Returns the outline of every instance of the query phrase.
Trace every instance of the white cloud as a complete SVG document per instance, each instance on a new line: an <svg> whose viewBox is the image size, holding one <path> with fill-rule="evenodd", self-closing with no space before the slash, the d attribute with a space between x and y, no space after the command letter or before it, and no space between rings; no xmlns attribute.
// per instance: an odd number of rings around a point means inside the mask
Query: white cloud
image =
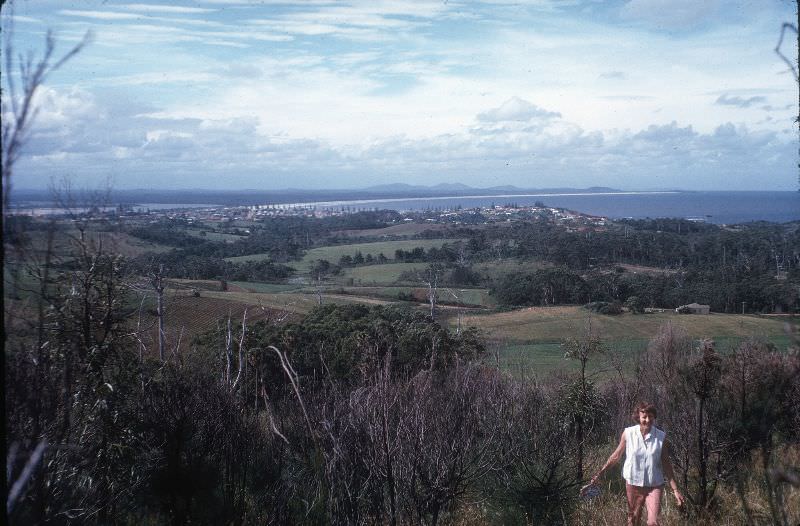
<svg viewBox="0 0 800 526"><path fill-rule="evenodd" d="M755 2L743 7L749 23L728 24L728 11L711 2L633 0L624 4L569 4L557 1L324 1L295 3L280 1L193 2L189 8L128 0L129 4L81 3L97 9L63 9L53 0L49 11L25 2L23 14L58 30L60 42L81 36L88 25L97 35L93 44L50 79L63 99L45 112L33 148L56 167L80 170L112 169L111 159L144 162L131 173L159 172L159 152L181 166L213 169L220 180L242 174L289 170L346 177L373 171L391 177L413 177L460 177L461 172L477 179L483 170L497 177L523 177L524 170L578 177L582 173L611 178L638 170L693 175L689 182L700 181L700 165L715 174L735 158L739 164L729 170L784 170L775 160L787 160L783 131L796 113L796 84L781 74L785 67L775 54L777 7L761 15ZM27 26L16 49L30 49L41 44L41 33ZM730 145L753 149L754 160L744 160ZM146 146L147 131L165 130ZM122 108L137 101L148 101L134 112ZM70 95L72 85L84 89Z"/></svg>
<svg viewBox="0 0 800 526"><path fill-rule="evenodd" d="M519 98L495 108L502 120L489 122L473 117L478 126L428 137L383 136L366 143L336 144L328 140L297 137L284 133L264 134L265 123L259 117L233 118L181 118L132 112L79 92L59 93L51 89L42 100L43 118L29 145L30 156L22 161L28 172L42 175L61 172L91 175L115 173L157 184L157 176L168 165L174 186L241 186L271 188L289 186L286 177L292 177L292 186L332 185L348 187L365 186L367 176L421 183L456 179L475 185L489 185L500 172L504 183L525 186L586 186L587 176L605 185L625 187L654 187L669 179L671 186L693 189L731 188L759 188L750 175L761 170L793 179L792 162L797 146L771 132L755 131L726 122L709 133L700 133L690 125L673 122L664 125L654 124L635 131L589 131ZM204 174L203 184L197 183L196 174ZM132 185L118 179L120 188ZM535 120L543 112L545 123ZM90 120L93 114L101 116L99 121ZM529 120L515 119L518 114Z"/></svg>
<svg viewBox="0 0 800 526"><path fill-rule="evenodd" d="M533 119L544 120L561 117L560 113L545 110L529 102L513 96L512 98L503 103L500 107L491 109L478 115L478 120L485 122L495 122L510 121L527 122Z"/></svg>
<svg viewBox="0 0 800 526"><path fill-rule="evenodd" d="M126 10L148 12L156 12L182 14L200 14L211 13L215 11L214 9L192 7L176 6L152 4L124 4L116 6L117 7Z"/></svg>
<svg viewBox="0 0 800 526"><path fill-rule="evenodd" d="M142 18L142 15L128 13L124 13L108 11L71 10L62 10L58 12L63 15L77 17L101 20L134 20Z"/></svg>

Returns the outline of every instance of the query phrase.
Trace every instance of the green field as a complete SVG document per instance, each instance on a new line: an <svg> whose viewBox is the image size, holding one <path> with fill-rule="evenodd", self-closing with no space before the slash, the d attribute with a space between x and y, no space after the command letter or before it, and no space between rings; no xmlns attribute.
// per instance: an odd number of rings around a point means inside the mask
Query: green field
<svg viewBox="0 0 800 526"><path fill-rule="evenodd" d="M250 292L263 293L278 293L291 291L295 291L303 287L303 285L297 284L285 284L265 283L255 282L233 281L228 283Z"/></svg>
<svg viewBox="0 0 800 526"><path fill-rule="evenodd" d="M453 287L441 287L439 294L440 300L448 304L459 305L491 307L495 307L496 303L494 299L489 293L489 289L461 289ZM452 294L448 292L452 290Z"/></svg>
<svg viewBox="0 0 800 526"><path fill-rule="evenodd" d="M214 232L202 229L192 228L187 228L186 233L199 239L216 242L224 242L231 243L242 239L247 236L242 236L219 232Z"/></svg>
<svg viewBox="0 0 800 526"><path fill-rule="evenodd" d="M389 259L393 259L396 250L400 249L408 251L421 246L426 250L434 247L439 248L446 243L455 243L463 240L457 239L435 239L433 240L411 240L339 245L315 248L308 251L296 267L298 271L308 271L315 260L324 259L336 264L342 256L348 255L352 256L359 252L365 257L369 254L376 258L381 252Z"/></svg>
<svg viewBox="0 0 800 526"><path fill-rule="evenodd" d="M592 359L589 364L590 371L609 378L615 374L614 363L629 371L638 354L646 350L648 342L665 322L670 322L684 329L694 341L706 337L713 338L720 352L728 352L737 346L742 339L755 336L767 339L781 349L788 348L790 338L785 329L788 321L796 326L799 319L779 319L749 315L722 314L700 315L678 315L671 312L641 315L606 316L593 314L577 306L529 308L506 312L479 313L474 310L463 311L462 326L474 326L480 329L486 340L489 352L486 360L500 365L504 370L519 376L540 375L555 371L574 371L578 363L564 358L560 344L566 337L582 335L589 319L610 351L605 355ZM225 316L229 310L236 317L247 307L253 315L279 311L297 316L304 315L319 304L315 288L298 284L282 284L230 282L228 291L219 291L219 281L211 280L197 281L179 280L180 290L174 290L169 326L176 335L184 327L189 337L214 327L216 318ZM411 304L424 308L426 289L422 287L401 286L343 287L327 285L322 292L323 303L381 305L395 303L402 297L412 296ZM491 299L485 289L459 289L461 304L467 309L490 304ZM455 329L457 321L455 301L446 297L447 289L440 289L440 298L452 304L440 308L440 320ZM191 302L199 312L177 312L174 307L181 302ZM200 297L191 298L191 288L200 290Z"/></svg>
<svg viewBox="0 0 800 526"><path fill-rule="evenodd" d="M438 231L446 229L447 225L432 223L403 222L405 223L377 229L348 230L337 232L341 235L351 237L372 237L395 236L409 237L427 231Z"/></svg>
<svg viewBox="0 0 800 526"><path fill-rule="evenodd" d="M713 337L741 337L758 336L773 338L784 335L784 321L751 315L718 314L702 315L679 315L672 312L640 315L626 314L617 316L591 315L592 326L602 337L612 340L647 339L653 336L660 326L669 321L684 328L692 338ZM465 321L480 328L490 335L517 342L536 342L559 341L567 335L581 333L589 318L589 311L577 306L533 307L507 312L471 316Z"/></svg>
<svg viewBox="0 0 800 526"><path fill-rule="evenodd" d="M466 315L462 320L463 324L480 328L503 367L515 374L529 374L557 369L569 370L575 367L574 363L563 358L560 342L565 338L582 334L589 319L589 312L579 307L538 307L499 313ZM791 341L786 331L786 320L748 315L722 314L698 315L680 315L670 312L656 314L608 316L591 314L591 325L604 340L610 351L608 357L593 360L589 367L594 371L611 368L607 363L610 356L616 356L625 367L630 367L635 356L646 349L648 342L665 322L669 322L684 329L692 339L712 338L720 352L727 352L736 347L741 340L750 337L764 338L776 345L778 349L785 349ZM456 322L452 317L449 322L453 327ZM796 326L799 321L795 318L792 323Z"/></svg>
<svg viewBox="0 0 800 526"><path fill-rule="evenodd" d="M490 358L498 361L501 368L518 377L547 374L556 371L579 371L579 361L566 359L560 342L544 343L520 344L503 346L499 344L495 346L496 355L490 353ZM634 364L636 356L646 350L648 341L637 339L608 342L607 354L594 357L588 362L588 369L592 375L596 373L606 377L616 374L615 361L626 371L630 371Z"/></svg>
<svg viewBox="0 0 800 526"><path fill-rule="evenodd" d="M300 272L308 272L314 261L322 259L336 264L342 256L347 255L354 256L358 251L365 257L369 254L376 258L382 252L387 259L393 259L396 249L411 250L419 246L427 250L433 247L439 248L446 243L454 243L462 240L456 239L440 239L436 240L415 240L393 241L326 246L308 250L300 262L289 262L289 265L295 268ZM226 260L233 262L258 261L270 258L268 253L226 258Z"/></svg>
<svg viewBox="0 0 800 526"><path fill-rule="evenodd" d="M400 280L402 273L425 269L429 265L426 263L388 263L384 264L345 268L340 276L335 277L337 282L350 284L350 278L353 285L388 285L396 283Z"/></svg>
<svg viewBox="0 0 800 526"><path fill-rule="evenodd" d="M300 314L305 314L318 305L318 296L310 291L300 292L257 293L253 292L204 292L203 297L222 299L252 306L260 306L271 309L283 310ZM322 293L323 303L348 304L383 304L388 302L375 299L329 293Z"/></svg>

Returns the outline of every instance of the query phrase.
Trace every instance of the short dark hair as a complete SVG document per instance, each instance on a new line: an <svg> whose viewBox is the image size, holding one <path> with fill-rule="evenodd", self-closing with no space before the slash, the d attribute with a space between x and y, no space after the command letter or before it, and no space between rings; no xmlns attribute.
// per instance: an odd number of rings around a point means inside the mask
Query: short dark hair
<svg viewBox="0 0 800 526"><path fill-rule="evenodd" d="M649 414L654 418L657 418L657 412L656 408L652 403L646 402L639 402L634 408L632 416L635 422L639 422L639 414L642 412Z"/></svg>

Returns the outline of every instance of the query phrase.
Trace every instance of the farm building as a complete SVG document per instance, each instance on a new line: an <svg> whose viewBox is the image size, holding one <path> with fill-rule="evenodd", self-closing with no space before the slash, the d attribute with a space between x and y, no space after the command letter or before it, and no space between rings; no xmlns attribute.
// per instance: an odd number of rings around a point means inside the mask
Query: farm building
<svg viewBox="0 0 800 526"><path fill-rule="evenodd" d="M710 314L710 305L703 305L696 303L690 303L692 304L683 305L675 309L676 313L691 314Z"/></svg>

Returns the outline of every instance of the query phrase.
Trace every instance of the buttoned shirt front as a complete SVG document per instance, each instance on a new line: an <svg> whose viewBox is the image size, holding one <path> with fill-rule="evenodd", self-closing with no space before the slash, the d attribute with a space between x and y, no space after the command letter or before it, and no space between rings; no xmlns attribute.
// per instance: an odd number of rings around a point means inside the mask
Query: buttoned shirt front
<svg viewBox="0 0 800 526"><path fill-rule="evenodd" d="M664 431L652 426L649 433L643 436L639 424L625 429L626 449L626 456L623 468L623 477L632 486L655 487L663 485L665 481L663 474L661 456L665 435Z"/></svg>

